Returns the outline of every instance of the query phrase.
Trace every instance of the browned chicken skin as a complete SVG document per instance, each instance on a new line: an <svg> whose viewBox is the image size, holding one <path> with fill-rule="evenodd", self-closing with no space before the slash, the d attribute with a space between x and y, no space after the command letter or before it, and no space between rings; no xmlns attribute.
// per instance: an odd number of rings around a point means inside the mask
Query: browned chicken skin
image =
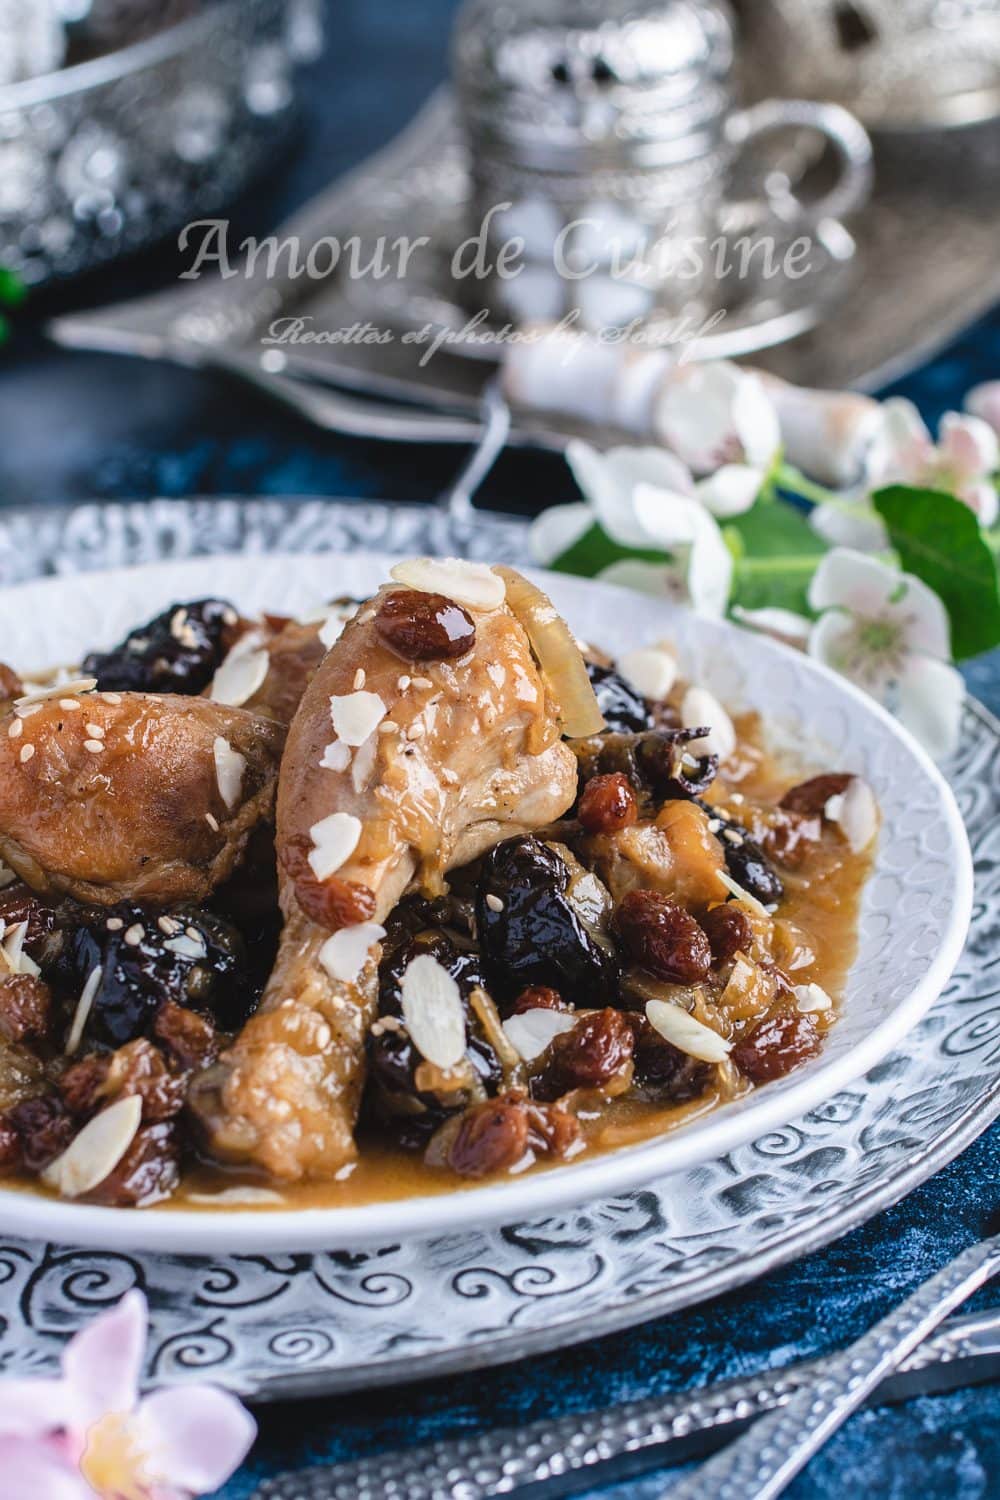
<svg viewBox="0 0 1000 1500"><path fill-rule="evenodd" d="M260 687L244 705L247 709L274 719L286 726L292 722L309 682L323 659L326 649L320 638L320 623L301 623L293 620L288 622L264 644L270 659L267 675Z"/></svg>
<svg viewBox="0 0 1000 1500"><path fill-rule="evenodd" d="M445 872L476 857L500 840L546 825L563 814L575 799L576 759L561 741L555 706L546 693L524 631L506 606L475 614L476 640L472 650L458 660L408 664L381 642L374 625L377 608L389 589L361 609L314 675L290 730L278 799L278 849L285 928L277 961L259 1010L217 1067L204 1075L191 1096L213 1153L224 1160L254 1165L283 1180L330 1175L355 1157L353 1130L363 1082L365 1034L376 1005L378 934L362 935L367 957L355 981L331 977L320 958L331 932L302 908L316 892L306 857L316 823L338 812L358 818L361 834L353 853L325 885L366 896L356 913L381 923L409 887L440 891ZM330 702L360 691L378 696L386 715L343 770L322 765L334 736Z"/></svg>
<svg viewBox="0 0 1000 1500"><path fill-rule="evenodd" d="M0 719L0 858L37 892L69 895L80 901L110 904L125 898L158 904L204 900L232 871L253 828L272 811L284 731L280 726L244 711L196 698L137 694L71 694L46 698L21 718L16 712ZM230 807L221 791L215 747L219 739L246 762L229 787Z"/></svg>

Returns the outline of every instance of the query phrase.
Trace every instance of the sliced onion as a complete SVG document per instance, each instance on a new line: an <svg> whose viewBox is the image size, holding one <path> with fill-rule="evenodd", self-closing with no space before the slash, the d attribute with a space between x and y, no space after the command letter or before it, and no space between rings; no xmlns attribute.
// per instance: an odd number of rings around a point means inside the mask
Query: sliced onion
<svg viewBox="0 0 1000 1500"><path fill-rule="evenodd" d="M606 728L584 661L574 636L545 593L516 570L506 567L499 567L494 570L503 577L507 587L507 603L527 634L546 684L559 706L563 731L568 738L581 738L600 733Z"/></svg>

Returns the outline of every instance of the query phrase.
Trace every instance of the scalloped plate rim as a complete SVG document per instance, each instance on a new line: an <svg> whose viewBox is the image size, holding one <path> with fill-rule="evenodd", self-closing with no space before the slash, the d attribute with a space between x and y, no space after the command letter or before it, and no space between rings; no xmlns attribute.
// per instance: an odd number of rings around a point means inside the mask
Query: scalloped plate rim
<svg viewBox="0 0 1000 1500"><path fill-rule="evenodd" d="M402 1236L425 1237L517 1221L635 1187L717 1157L798 1117L869 1071L897 1045L940 995L962 952L972 913L972 859L964 824L950 787L919 745L881 706L837 674L780 644L752 635L725 621L705 621L706 630L720 629L741 651L751 647L780 660L788 659L825 682L832 702L839 698L882 727L931 783L950 836L955 896L952 917L922 978L886 1018L844 1056L823 1061L783 1088L763 1089L656 1139L499 1184L462 1188L452 1193L347 1207L282 1210L123 1210L49 1200L29 1191L0 1189L0 1210L6 1232L87 1247L197 1254L231 1251L236 1235L242 1252L323 1249L336 1245L364 1245ZM0 613L28 593L111 588L139 574L153 582L166 575L261 561L278 568L300 566L311 557L333 566L339 560L385 570L394 555L361 551L257 556L227 553L39 579L5 589ZM581 598L594 587L635 607L641 596L608 584L530 569L552 592ZM687 613L664 599L644 602L667 617Z"/></svg>

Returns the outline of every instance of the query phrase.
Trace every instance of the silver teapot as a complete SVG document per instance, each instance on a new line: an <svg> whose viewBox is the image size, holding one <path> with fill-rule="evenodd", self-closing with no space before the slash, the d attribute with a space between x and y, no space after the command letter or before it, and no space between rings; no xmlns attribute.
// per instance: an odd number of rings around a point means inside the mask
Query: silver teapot
<svg viewBox="0 0 1000 1500"><path fill-rule="evenodd" d="M589 326L617 326L654 311L719 300L717 265L706 252L722 229L736 162L750 142L781 127L807 127L831 141L841 161L837 182L822 198L806 207L784 189L773 205L775 217L802 225L845 216L860 207L871 189L871 147L864 130L847 111L835 105L792 100L764 101L744 111L736 107L734 79L735 39L732 15L724 0L468 0L458 18L453 47L453 73L470 156L473 187L470 228L487 246L481 285L468 288L466 298L486 295L494 313L522 321L557 318L574 309Z"/></svg>

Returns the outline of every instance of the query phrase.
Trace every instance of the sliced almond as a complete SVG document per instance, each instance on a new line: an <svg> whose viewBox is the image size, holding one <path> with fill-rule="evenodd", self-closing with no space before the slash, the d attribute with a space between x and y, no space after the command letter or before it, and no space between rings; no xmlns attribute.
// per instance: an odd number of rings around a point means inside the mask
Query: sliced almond
<svg viewBox="0 0 1000 1500"><path fill-rule="evenodd" d="M723 868L716 873L719 880L733 896L746 905L759 916L771 921L772 915L762 903L738 884Z"/></svg>
<svg viewBox="0 0 1000 1500"><path fill-rule="evenodd" d="M319 639L328 651L342 635L346 624L346 619L335 610L327 614L319 631Z"/></svg>
<svg viewBox="0 0 1000 1500"><path fill-rule="evenodd" d="M618 669L630 685L645 698L654 701L661 701L668 695L676 680L678 671L676 659L660 646L633 650L621 657L618 662Z"/></svg>
<svg viewBox="0 0 1000 1500"><path fill-rule="evenodd" d="M683 1052L699 1060L710 1063L720 1063L725 1061L731 1050L731 1044L713 1030L676 1005L661 1000L649 1000L646 1005L646 1017L655 1030L666 1040Z"/></svg>
<svg viewBox="0 0 1000 1500"><path fill-rule="evenodd" d="M706 689L692 685L685 693L681 705L681 721L685 728L706 727L710 732L700 739L691 743L687 748L698 754L716 754L722 762L735 750L737 739L735 730L731 717L715 696Z"/></svg>
<svg viewBox="0 0 1000 1500"><path fill-rule="evenodd" d="M337 738L350 747L359 747L375 732L387 713L386 705L377 694L363 690L344 695L330 696L331 719Z"/></svg>
<svg viewBox="0 0 1000 1500"><path fill-rule="evenodd" d="M325 747L324 751L319 763L321 768L328 769L337 772L344 772L351 763L351 748L339 740L335 739Z"/></svg>
<svg viewBox="0 0 1000 1500"><path fill-rule="evenodd" d="M487 611L499 608L504 602L506 591L503 579L489 566L461 559L421 557L399 563L389 571L393 580L417 591L442 594L459 604L475 610Z"/></svg>
<svg viewBox="0 0 1000 1500"><path fill-rule="evenodd" d="M246 703L261 687L269 671L270 657L266 650L260 648L261 636L256 632L249 632L236 643L216 672L209 690L209 697L215 702L238 707Z"/></svg>
<svg viewBox="0 0 1000 1500"><path fill-rule="evenodd" d="M512 1016L503 1023L504 1032L508 1040L524 1061L531 1062L544 1053L556 1036L573 1030L579 1019L577 1015L542 1007L531 1009Z"/></svg>
<svg viewBox="0 0 1000 1500"><path fill-rule="evenodd" d="M229 1207L281 1206L287 1201L276 1191L265 1188L246 1185L227 1188L215 1193L187 1193L187 1201L208 1206Z"/></svg>
<svg viewBox="0 0 1000 1500"><path fill-rule="evenodd" d="M40 973L40 968L24 950L24 944L29 924L25 921L16 924L0 933L3 941L0 950L0 957L11 974L28 974L37 977Z"/></svg>
<svg viewBox="0 0 1000 1500"><path fill-rule="evenodd" d="M223 736L217 736L213 743L213 751L216 773L216 779L220 795L227 809L231 811L238 802L241 792L244 774L247 763L246 757L232 748Z"/></svg>
<svg viewBox="0 0 1000 1500"><path fill-rule="evenodd" d="M444 1070L457 1066L465 1055L466 1039L465 1019L458 983L432 956L425 954L413 959L404 973L400 987L403 1018L412 1043L426 1060Z"/></svg>
<svg viewBox="0 0 1000 1500"><path fill-rule="evenodd" d="M79 677L71 680L40 686L25 693L15 700L14 707L17 711L37 705L51 698L74 695L92 692L97 686L97 679L93 677Z"/></svg>
<svg viewBox="0 0 1000 1500"><path fill-rule="evenodd" d="M827 992L817 983L809 983L793 987L798 1010L803 1013L817 1013L829 1011L833 1008L833 1001Z"/></svg>
<svg viewBox="0 0 1000 1500"><path fill-rule="evenodd" d="M869 783L859 776L852 776L844 792L828 799L824 811L827 818L839 826L853 853L860 853L869 846L878 831L879 819L878 808L874 793Z"/></svg>
<svg viewBox="0 0 1000 1500"><path fill-rule="evenodd" d="M94 1117L78 1134L64 1153L49 1165L41 1174L44 1184L64 1197L76 1198L88 1193L106 1178L120 1162L136 1136L142 1118L142 1100L135 1094L120 1099Z"/></svg>
<svg viewBox="0 0 1000 1500"><path fill-rule="evenodd" d="M319 963L332 980L351 985L357 981L374 946L385 937L385 929L378 924L369 922L340 929L324 942L318 954Z"/></svg>
<svg viewBox="0 0 1000 1500"><path fill-rule="evenodd" d="M360 840L362 825L358 818L350 814L338 812L318 821L309 831L314 845L308 856L310 865L317 879L321 881L334 874L353 854Z"/></svg>
<svg viewBox="0 0 1000 1500"><path fill-rule="evenodd" d="M207 951L204 940L200 937L193 937L185 933L168 939L163 945L165 949L179 956L197 961L206 957Z"/></svg>
<svg viewBox="0 0 1000 1500"><path fill-rule="evenodd" d="M103 977L103 968L99 964L90 973L78 1000L70 1030L65 1047L65 1055L72 1056L78 1048Z"/></svg>

